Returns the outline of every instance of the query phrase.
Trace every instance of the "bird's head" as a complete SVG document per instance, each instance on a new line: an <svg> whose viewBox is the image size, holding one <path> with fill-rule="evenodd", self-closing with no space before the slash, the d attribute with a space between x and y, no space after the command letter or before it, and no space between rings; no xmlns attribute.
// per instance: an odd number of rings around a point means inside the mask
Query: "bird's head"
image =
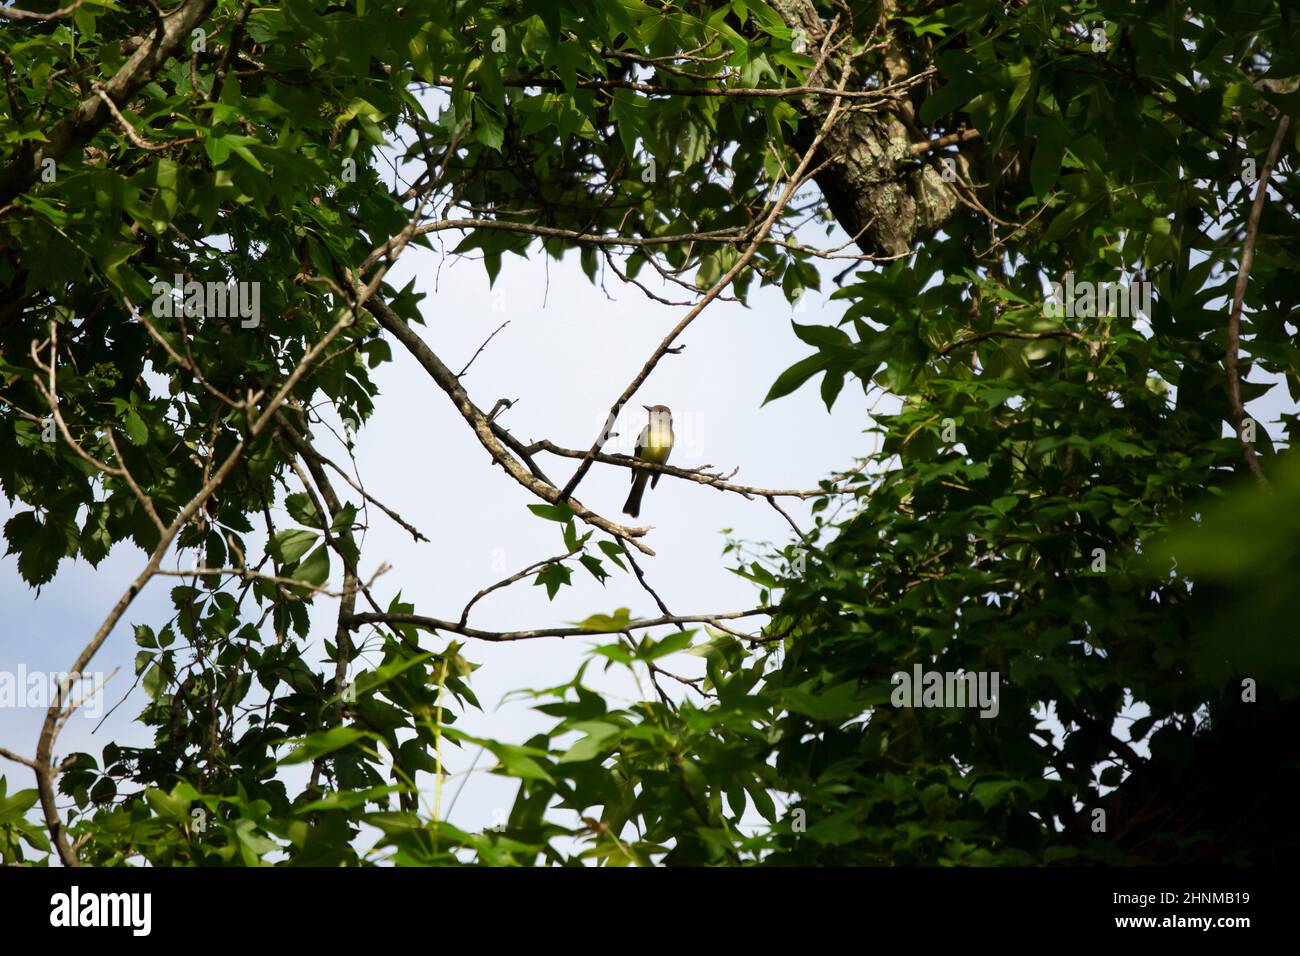
<svg viewBox="0 0 1300 956"><path fill-rule="evenodd" d="M651 421L656 421L671 423L672 419L670 407L664 405L641 406L647 410Z"/></svg>

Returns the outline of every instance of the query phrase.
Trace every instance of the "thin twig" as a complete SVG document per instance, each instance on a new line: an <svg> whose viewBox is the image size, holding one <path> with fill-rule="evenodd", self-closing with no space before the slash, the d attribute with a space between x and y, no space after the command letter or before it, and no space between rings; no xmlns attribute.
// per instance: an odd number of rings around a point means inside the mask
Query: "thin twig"
<svg viewBox="0 0 1300 956"><path fill-rule="evenodd" d="M777 502L774 496L766 495L766 499L771 506L783 517L799 537L802 540L806 543L810 542L809 537L801 530L793 519Z"/></svg>
<svg viewBox="0 0 1300 956"><path fill-rule="evenodd" d="M577 547L564 554L536 562L516 573L481 590L470 599L463 610L458 623L462 628L467 622L470 610L479 600L488 594L514 583L526 577L534 571L549 565L556 564L577 554L581 547Z"/></svg>
<svg viewBox="0 0 1300 956"><path fill-rule="evenodd" d="M486 339L462 369L456 376L458 379L463 377L467 372L472 364L496 335L503 329L510 324L510 320L506 320L495 330Z"/></svg>
<svg viewBox="0 0 1300 956"><path fill-rule="evenodd" d="M119 110L102 86L96 85L95 91L124 132L131 143L137 147L149 151L161 151L196 141L194 137L188 137L162 143L154 143L144 139Z"/></svg>
<svg viewBox="0 0 1300 956"><path fill-rule="evenodd" d="M0 756L10 760L24 765L34 770L39 771L39 766L35 761L30 758L25 757L0 746Z"/></svg>
<svg viewBox="0 0 1300 956"><path fill-rule="evenodd" d="M840 114L842 101L837 98L779 198L775 202L749 245L733 265L720 277L700 300L666 336L621 395L611 407L607 421L613 423L625 405L649 376L663 356L667 354L676 339L732 282L748 265L799 186L817 151ZM572 476L561 491L558 499L561 503L569 497L590 468L595 455L599 453L611 435L607 425L602 430ZM823 43L820 62L824 61L830 50L830 41L834 31L833 25ZM849 79L849 71L844 70L838 88L842 92Z"/></svg>
<svg viewBox="0 0 1300 956"><path fill-rule="evenodd" d="M57 387L57 323L51 321L49 327L50 360L48 367L40 361L37 342L33 341L31 351L34 364L48 375L48 385L42 383L39 377L32 379L35 385L45 398L51 411L51 415L64 439L78 456L103 473L123 479L160 532L164 532L167 528L156 511L151 498L141 488L126 467L111 430L107 429L107 438L120 464L116 467L108 465L87 452L72 436L60 411Z"/></svg>
<svg viewBox="0 0 1300 956"><path fill-rule="evenodd" d="M1289 125L1290 116L1282 115L1259 176L1251 209L1233 299L1229 322L1225 360L1230 405L1239 443L1248 469L1259 482L1267 484L1252 443L1245 440L1243 432L1245 410L1241 396L1238 354L1240 343L1240 324L1246 286L1253 262L1255 245L1264 201L1270 176Z"/></svg>
<svg viewBox="0 0 1300 956"><path fill-rule="evenodd" d="M308 445L304 454L330 467L343 478L354 491L361 495L365 500L374 505L411 535L415 541L428 542L430 539L415 527L404 519L394 510L387 506L351 477L344 469L313 446Z"/></svg>

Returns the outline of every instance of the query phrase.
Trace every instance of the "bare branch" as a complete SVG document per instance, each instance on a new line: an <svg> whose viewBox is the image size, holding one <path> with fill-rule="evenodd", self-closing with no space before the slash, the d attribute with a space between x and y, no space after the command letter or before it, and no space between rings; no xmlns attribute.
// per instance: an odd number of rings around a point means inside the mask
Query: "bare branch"
<svg viewBox="0 0 1300 956"><path fill-rule="evenodd" d="M1245 291L1254 256L1254 250L1264 201L1270 177L1290 122L1290 116L1282 115L1260 173L1248 222L1246 236L1235 286L1229 322L1225 360L1230 407L1243 456L1249 470L1258 481L1267 483L1252 444L1244 439L1243 430L1245 411L1241 396L1239 366L1240 326Z"/></svg>
<svg viewBox="0 0 1300 956"><path fill-rule="evenodd" d="M95 92L105 105L124 132L130 142L138 148L150 151L162 151L195 141L195 137L187 137L162 143L154 143L144 139L120 111L101 85L95 84Z"/></svg>
<svg viewBox="0 0 1300 956"><path fill-rule="evenodd" d="M308 443L301 451L305 456L331 468L337 473L359 494L367 501L374 505L411 535L415 541L429 542L429 538L369 492L358 482L351 477L342 467Z"/></svg>
<svg viewBox="0 0 1300 956"><path fill-rule="evenodd" d="M39 766L35 761L30 758L25 757L0 746L0 756L10 760L24 765L35 771L39 771Z"/></svg>
<svg viewBox="0 0 1300 956"><path fill-rule="evenodd" d="M795 532L798 537L806 543L809 543L810 539L798 526L791 516L779 505L774 496L768 495L766 499L771 506L783 517Z"/></svg>
<svg viewBox="0 0 1300 956"><path fill-rule="evenodd" d="M663 669L653 661L646 661L652 683L666 706L676 709L672 700L659 686L656 678L660 674L667 676L703 694L704 693L699 687L695 686L701 680L684 678ZM643 571L631 552L625 554L641 586L653 599L664 616L672 616L671 612L658 593L648 582ZM679 631L685 630L679 627Z"/></svg>
<svg viewBox="0 0 1300 956"><path fill-rule="evenodd" d="M263 431L292 389L329 344L354 321L354 313L350 310L339 318L326 334L306 352L297 366L249 427L247 434L238 441L222 463L164 530L146 565L118 600L78 656L69 672L82 673L141 590L160 569L161 563L179 532L193 517L232 471L251 441ZM57 772L51 759L63 703L61 696L47 712L36 750L36 778L46 825L61 860L65 866L79 866L79 861L63 827L56 802L54 784ZM259 392L245 404L249 407L262 396Z"/></svg>
<svg viewBox="0 0 1300 956"><path fill-rule="evenodd" d="M111 114L97 92L83 100L48 131L43 141L24 144L8 167L0 175L0 206L5 206L37 181L48 158L57 162L86 142L111 119ZM160 33L155 31L143 38L131 56L104 85L103 89L116 105L124 103L152 78L168 59L177 54L190 36L190 31L206 18L215 4L215 0L183 0L165 19L165 29ZM6 7L6 16L18 12Z"/></svg>
<svg viewBox="0 0 1300 956"><path fill-rule="evenodd" d="M429 630L450 632L485 641L504 642L549 637L589 636L613 633L575 626L513 631L490 631L464 626L458 623L415 614L377 613L361 613L352 615L348 622L353 628L367 624L410 625ZM687 623L702 623L718 626L717 621L738 619L756 616L769 616L775 613L774 608L756 608L748 611L705 615L674 616L668 615L658 618L630 622L623 630L639 629Z"/></svg>
<svg viewBox="0 0 1300 956"><path fill-rule="evenodd" d="M42 21L48 21L65 17L76 11L84 4L87 0L78 0L66 7L47 13L40 13L23 10L9 5L0 7L0 19L5 19L19 21L25 20Z"/></svg>
<svg viewBox="0 0 1300 956"><path fill-rule="evenodd" d="M456 376L458 379L463 377L467 372L473 363L495 336L503 329L511 323L507 320L491 333L474 354L462 369Z"/></svg>
<svg viewBox="0 0 1300 956"><path fill-rule="evenodd" d="M612 423L625 405L649 376L662 357L667 354L676 339L733 280L747 267L802 181L804 175L811 165L813 157L840 114L843 101L836 99L781 195L769 212L746 249L737 260L670 332L656 349L633 380L611 407L607 421ZM562 502L569 497L590 468L592 462L609 438L609 427L604 427L591 448L560 493L558 500ZM821 61L828 55L833 28L823 42ZM844 70L837 88L842 92L849 78L850 71Z"/></svg>
<svg viewBox="0 0 1300 956"><path fill-rule="evenodd" d="M891 100L937 71L931 66L906 80L869 90L846 91L841 87L832 88L812 85L764 88L717 86L669 86L634 81L607 79L580 79L574 84L578 89L611 90L623 89L654 96L717 97L759 99L780 99L805 96L826 97L883 103ZM566 89L564 81L558 78L538 77L502 77L501 84L508 87L548 89ZM479 90L477 82L459 83L450 77L440 76L434 85L473 91Z"/></svg>
<svg viewBox="0 0 1300 956"><path fill-rule="evenodd" d="M911 155L917 156L934 149L939 149L969 141L980 137L979 129L972 129L968 128L942 136L930 141L912 144L911 149Z"/></svg>
<svg viewBox="0 0 1300 956"><path fill-rule="evenodd" d="M803 499L820 496L847 493L846 489L770 489L736 484L726 480L730 475L719 475L706 472L707 465L699 469L684 469L669 465L646 462L628 455L599 453L591 459L598 462L642 470L700 483L724 491L734 492L745 497L793 497ZM566 458L585 458L588 453L577 450L559 447L544 438L528 446L529 451L542 450Z"/></svg>
<svg viewBox="0 0 1300 956"><path fill-rule="evenodd" d="M469 397L457 378L416 332L409 327L382 299L375 298L371 305L372 313L382 326L394 335L416 359L440 388L447 394L487 451L518 483L547 503L557 503L560 494L554 485L534 475L502 445L504 438L499 437L494 425ZM567 505L579 519L631 544L644 553L653 556L655 552L639 540L649 529L644 527L627 527L613 522L590 510L574 499Z"/></svg>
<svg viewBox="0 0 1300 956"><path fill-rule="evenodd" d="M459 626L464 627L468 619L469 613L474 604L486 595L520 580L533 572L551 564L555 564L573 556L580 551L580 547L571 550L564 554L536 562L514 574L481 590L471 598L463 610L459 622Z"/></svg>
<svg viewBox="0 0 1300 956"><path fill-rule="evenodd" d="M593 233L529 223L524 223L495 219L468 218L452 219L445 218L422 224L415 229L413 235L421 236L447 230L463 230L484 229L518 233L538 238L559 238L596 245L635 247L664 246L682 243L712 241L723 242L736 242L745 239L745 231L737 228L665 236L631 237ZM392 239L375 249L363 262L360 269L363 274L377 261L385 255Z"/></svg>
<svg viewBox="0 0 1300 956"><path fill-rule="evenodd" d="M124 480L160 533L167 529L155 509L152 500L140 487L126 467L111 430L107 429L107 438L119 463L116 467L108 465L91 455L71 435L59 409L57 387L57 323L51 321L49 325L50 361L47 367L40 361L37 341L32 341L31 354L35 365L48 374L48 386L40 381L39 377L32 379L35 385L45 398L60 432L67 443L79 457L86 461L101 472Z"/></svg>
<svg viewBox="0 0 1300 956"><path fill-rule="evenodd" d="M290 599L301 600L318 595L340 598L346 593L342 590L332 590L325 584L317 584L307 580L260 573L244 567L212 567L202 566L186 570L160 569L155 573L160 576L184 578L202 578L216 576L230 576L246 582L259 580L285 587L297 587L306 589L309 593L304 597L289 595ZM367 588L379 577L391 570L391 566L385 563L380 565L366 583Z"/></svg>

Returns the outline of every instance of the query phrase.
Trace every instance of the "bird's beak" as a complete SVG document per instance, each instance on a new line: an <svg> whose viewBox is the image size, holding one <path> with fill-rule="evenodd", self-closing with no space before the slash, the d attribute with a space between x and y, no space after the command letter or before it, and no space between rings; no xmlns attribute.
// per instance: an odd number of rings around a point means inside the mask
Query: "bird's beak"
<svg viewBox="0 0 1300 956"><path fill-rule="evenodd" d="M643 405L643 409L647 410L648 412L651 411L651 407Z"/></svg>

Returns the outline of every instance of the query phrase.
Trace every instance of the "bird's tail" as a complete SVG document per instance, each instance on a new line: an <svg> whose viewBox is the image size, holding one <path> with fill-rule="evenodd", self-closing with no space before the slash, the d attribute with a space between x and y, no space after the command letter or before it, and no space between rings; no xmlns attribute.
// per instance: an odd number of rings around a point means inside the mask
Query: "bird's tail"
<svg viewBox="0 0 1300 956"><path fill-rule="evenodd" d="M634 518L638 517L642 498L649 476L648 472L637 472L633 480L632 488L624 507L624 513Z"/></svg>

